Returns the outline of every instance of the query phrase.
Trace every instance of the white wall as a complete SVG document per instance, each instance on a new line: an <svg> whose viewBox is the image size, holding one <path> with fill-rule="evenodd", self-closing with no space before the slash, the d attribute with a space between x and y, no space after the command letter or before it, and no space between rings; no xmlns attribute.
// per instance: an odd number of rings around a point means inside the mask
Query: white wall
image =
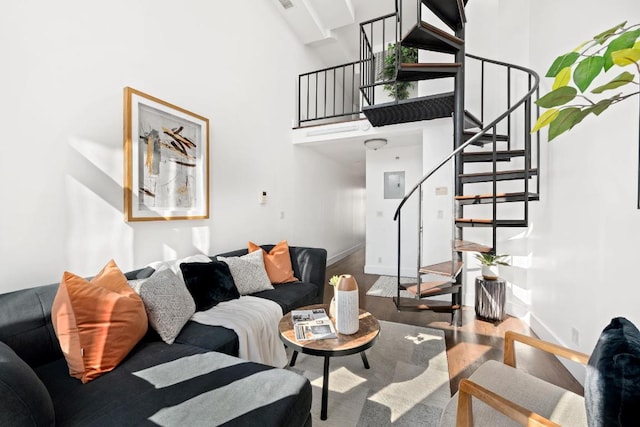
<svg viewBox="0 0 640 427"><path fill-rule="evenodd" d="M322 67L291 33L272 3L251 1L219 2L151 0L132 2L121 0L99 3L76 0L20 2L13 0L4 5L0 21L0 54L4 60L0 72L0 114L3 126L3 153L0 157L2 204L0 211L0 258L2 277L0 292L57 281L65 269L84 275L92 275L112 257L125 270L140 267L151 261L184 256L199 251L209 254L244 247L249 239L261 244L288 238L290 244L328 247L330 257L363 240L361 209L352 206L331 216L308 215L311 193L316 206L329 206L344 197L345 189L356 192L359 184L342 172L338 164L313 153L299 154L291 143L291 127L295 114L295 82L299 73ZM211 119L211 216L210 220L136 223L123 222L122 88L128 85ZM260 206L258 198L262 191L268 191L268 203ZM319 224L333 233L317 234Z"/></svg>
<svg viewBox="0 0 640 427"><path fill-rule="evenodd" d="M638 99L634 98L613 107L598 117L589 117L572 130L548 144L543 142L542 159L542 200L533 205L531 226L520 237L527 242L519 246L528 252L522 265L527 271L518 277L525 282L520 284L530 299L530 312L532 328L543 337L590 354L600 333L613 316L623 316L640 326L637 300L640 295L633 268L637 257L636 236L640 235L640 211L636 208L638 187ZM640 9L635 0L622 0L610 7L594 0L557 2L549 0L496 1L500 8L511 4L511 15L493 21L493 40L483 37L482 46L498 47L501 59L521 60L526 52L525 63L543 75L555 57L572 50L583 41L604 30L626 20L632 23L640 23ZM482 19L481 7L469 2L469 26L479 31L487 28L487 21ZM529 32L528 45L513 45L519 31ZM543 78L541 93L549 91L553 80ZM468 51L476 47L474 39L468 36ZM574 374L581 380L584 371L571 367ZM507 30L517 21L521 30ZM577 340L573 338L573 328L577 333Z"/></svg>
<svg viewBox="0 0 640 427"><path fill-rule="evenodd" d="M376 150L367 150L366 155L366 248L365 273L371 274L392 275L397 275L397 222L392 219L401 199L384 199L384 172L405 171L405 195L422 176L422 149L418 141L413 146L393 146L393 142L390 136L389 146ZM402 275L410 277L416 275L417 222L417 196L407 202L402 212L402 256L401 261Z"/></svg>

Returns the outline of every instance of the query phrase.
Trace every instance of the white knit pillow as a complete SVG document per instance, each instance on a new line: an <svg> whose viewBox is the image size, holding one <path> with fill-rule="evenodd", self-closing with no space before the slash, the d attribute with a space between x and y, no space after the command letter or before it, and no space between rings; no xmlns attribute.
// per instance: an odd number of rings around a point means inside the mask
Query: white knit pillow
<svg viewBox="0 0 640 427"><path fill-rule="evenodd" d="M232 276L238 290L241 295L252 294L261 291L274 289L267 274L264 263L263 255L263 251L256 251L240 257L224 257L218 256L217 259L228 264Z"/></svg>

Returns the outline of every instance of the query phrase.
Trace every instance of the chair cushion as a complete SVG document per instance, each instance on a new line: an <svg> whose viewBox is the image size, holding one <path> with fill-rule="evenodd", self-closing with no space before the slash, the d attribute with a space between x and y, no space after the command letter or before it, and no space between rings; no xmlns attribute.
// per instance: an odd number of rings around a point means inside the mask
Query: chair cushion
<svg viewBox="0 0 640 427"><path fill-rule="evenodd" d="M284 314L292 310L303 306L317 303L317 288L315 284L304 282L290 282L275 286L275 289L253 293L252 296L268 299L275 302L280 305Z"/></svg>
<svg viewBox="0 0 640 427"><path fill-rule="evenodd" d="M55 421L53 404L48 391L32 369L5 343L0 342L0 426L53 426Z"/></svg>
<svg viewBox="0 0 640 427"><path fill-rule="evenodd" d="M563 426L585 426L587 422L584 401L583 397L535 377L497 361L490 360L481 365L468 379L530 410ZM473 399L473 406L474 424L478 426L507 427L520 425L477 399ZM457 392L446 406L442 416L440 426L455 426L458 397Z"/></svg>
<svg viewBox="0 0 640 427"><path fill-rule="evenodd" d="M640 418L640 332L631 322L624 318L619 317L611 320L610 324L604 329L589 360L585 381L585 396L586 408L590 427L619 426L626 426L637 425Z"/></svg>

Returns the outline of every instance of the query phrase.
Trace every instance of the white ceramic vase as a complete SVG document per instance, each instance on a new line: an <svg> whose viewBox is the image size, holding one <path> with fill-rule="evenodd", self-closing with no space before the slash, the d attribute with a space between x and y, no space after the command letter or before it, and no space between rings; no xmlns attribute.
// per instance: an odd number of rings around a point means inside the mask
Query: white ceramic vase
<svg viewBox="0 0 640 427"><path fill-rule="evenodd" d="M359 305L358 288L357 283L354 277L350 275L341 275L335 288L336 310L336 314L335 323L337 332L342 334L349 335L356 333L359 329Z"/></svg>

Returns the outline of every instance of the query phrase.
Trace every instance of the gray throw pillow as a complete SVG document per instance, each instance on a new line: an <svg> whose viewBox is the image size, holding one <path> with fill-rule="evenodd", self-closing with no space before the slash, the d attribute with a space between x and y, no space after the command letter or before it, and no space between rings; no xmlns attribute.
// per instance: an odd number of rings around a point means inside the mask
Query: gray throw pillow
<svg viewBox="0 0 640 427"><path fill-rule="evenodd" d="M228 264L232 276L240 295L246 295L251 294L265 290L270 290L274 289L267 274L264 264L263 251L256 251L240 257L224 257L218 256L217 259Z"/></svg>
<svg viewBox="0 0 640 427"><path fill-rule="evenodd" d="M196 307L193 299L181 279L169 269L163 269L153 273L148 279L142 280L130 281L130 285L140 296L143 301L150 324L165 343L172 344L186 323L195 312Z"/></svg>

